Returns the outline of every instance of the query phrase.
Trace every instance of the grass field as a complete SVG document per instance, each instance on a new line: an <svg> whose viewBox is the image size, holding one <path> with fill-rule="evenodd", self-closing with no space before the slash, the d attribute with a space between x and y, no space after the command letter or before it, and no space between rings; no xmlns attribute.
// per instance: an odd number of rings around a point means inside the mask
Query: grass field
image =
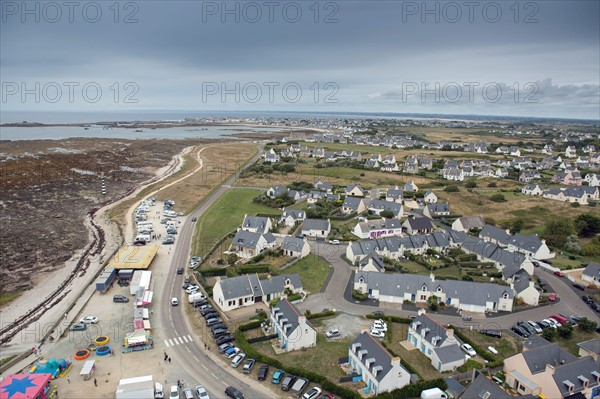
<svg viewBox="0 0 600 399"><path fill-rule="evenodd" d="M22 293L22 291L13 291L11 292L4 292L0 293L0 306L2 306L9 303L20 296Z"/></svg>
<svg viewBox="0 0 600 399"><path fill-rule="evenodd" d="M311 253L300 261L289 267L281 271L281 273L289 274L298 273L302 281L304 290L313 293L319 292L330 271L329 265L320 257Z"/></svg>
<svg viewBox="0 0 600 399"><path fill-rule="evenodd" d="M233 189L228 191L209 208L197 222L192 245L192 254L201 255L213 247L216 242L228 233L233 231L242 224L244 215L269 214L275 216L280 214L280 210L253 203L252 200L261 193L261 190L253 189Z"/></svg>

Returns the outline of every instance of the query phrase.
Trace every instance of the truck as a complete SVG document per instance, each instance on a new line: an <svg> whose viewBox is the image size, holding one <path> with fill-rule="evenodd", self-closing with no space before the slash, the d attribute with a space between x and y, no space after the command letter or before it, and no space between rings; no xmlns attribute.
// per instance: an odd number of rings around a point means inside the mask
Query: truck
<svg viewBox="0 0 600 399"><path fill-rule="evenodd" d="M96 280L96 290L102 292L106 292L110 288L114 281L117 274L117 270L112 267L107 267Z"/></svg>
<svg viewBox="0 0 600 399"><path fill-rule="evenodd" d="M428 389L421 392L420 398L423 399L447 399L448 395L443 391L436 387L434 388Z"/></svg>
<svg viewBox="0 0 600 399"><path fill-rule="evenodd" d="M188 297L188 302L191 304L198 302L206 298L204 294L200 292L195 292L197 293L190 294Z"/></svg>

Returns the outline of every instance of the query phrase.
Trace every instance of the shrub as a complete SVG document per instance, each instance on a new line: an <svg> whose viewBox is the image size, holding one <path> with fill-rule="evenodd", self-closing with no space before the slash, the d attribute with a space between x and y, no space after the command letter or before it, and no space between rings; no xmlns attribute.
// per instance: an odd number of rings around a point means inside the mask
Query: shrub
<svg viewBox="0 0 600 399"><path fill-rule="evenodd" d="M331 310L327 310L329 311L326 311L318 313L311 313L307 311L306 317L308 318L306 319L314 319L318 318L334 316L335 315L335 311Z"/></svg>
<svg viewBox="0 0 600 399"><path fill-rule="evenodd" d="M478 370L483 368L483 365L475 360L469 359L466 363L461 366L457 368L457 371L462 372L460 373L469 371L473 369L477 369Z"/></svg>
<svg viewBox="0 0 600 399"><path fill-rule="evenodd" d="M459 187L455 185L448 185L450 186L446 186L444 189L445 192L459 192Z"/></svg>
<svg viewBox="0 0 600 399"><path fill-rule="evenodd" d="M368 299L368 294L366 293L360 293L359 291L355 290L353 290L352 293L352 297L358 300L359 300L363 301Z"/></svg>
<svg viewBox="0 0 600 399"><path fill-rule="evenodd" d="M490 188L495 188L497 187L497 183L495 182L491 182L486 186Z"/></svg>
<svg viewBox="0 0 600 399"><path fill-rule="evenodd" d="M586 318L583 318L578 324L578 328L580 331L587 332L593 332L597 327L597 322L594 322Z"/></svg>
<svg viewBox="0 0 600 399"><path fill-rule="evenodd" d="M557 338L558 334L558 332L553 328L547 328L543 330L542 334L543 338L551 342L555 340Z"/></svg>
<svg viewBox="0 0 600 399"><path fill-rule="evenodd" d="M579 208L580 207L580 203L576 202L572 202L574 203L571 203L571 207L575 208Z"/></svg>
<svg viewBox="0 0 600 399"><path fill-rule="evenodd" d="M506 202L506 199L504 195L499 193L491 196L489 198L491 201L499 203L504 202Z"/></svg>
<svg viewBox="0 0 600 399"><path fill-rule="evenodd" d="M476 182L474 181L470 181L465 184L466 189L467 188L476 188L477 186Z"/></svg>

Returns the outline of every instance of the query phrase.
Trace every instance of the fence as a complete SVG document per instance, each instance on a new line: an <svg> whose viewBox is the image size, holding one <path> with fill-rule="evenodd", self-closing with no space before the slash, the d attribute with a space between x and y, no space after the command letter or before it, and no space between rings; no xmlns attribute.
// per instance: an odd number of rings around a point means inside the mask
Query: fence
<svg viewBox="0 0 600 399"><path fill-rule="evenodd" d="M247 339L248 343L252 344L254 343L267 341L278 338L277 334L273 334L271 335L264 336L253 338L251 338Z"/></svg>

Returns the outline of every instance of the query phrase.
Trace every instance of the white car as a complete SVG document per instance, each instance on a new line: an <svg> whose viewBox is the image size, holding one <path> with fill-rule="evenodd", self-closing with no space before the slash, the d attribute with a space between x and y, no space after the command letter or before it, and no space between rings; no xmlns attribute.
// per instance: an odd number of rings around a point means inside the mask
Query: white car
<svg viewBox="0 0 600 399"><path fill-rule="evenodd" d="M374 320L374 323L382 324L383 325L387 328L387 323L382 319L376 319L378 320Z"/></svg>
<svg viewBox="0 0 600 399"><path fill-rule="evenodd" d="M377 338L383 338L385 337L385 333L383 331L377 330L371 330L369 333L372 337Z"/></svg>
<svg viewBox="0 0 600 399"><path fill-rule="evenodd" d="M186 292L187 294L191 294L195 293L200 290L200 287L196 285L192 285L186 288Z"/></svg>
<svg viewBox="0 0 600 399"><path fill-rule="evenodd" d="M170 394L169 398L172 399L179 399L179 387L176 385L172 385L170 389Z"/></svg>
<svg viewBox="0 0 600 399"><path fill-rule="evenodd" d="M97 324L98 322L98 318L94 316L85 316L87 317L83 317L80 321L80 323L87 324Z"/></svg>
<svg viewBox="0 0 600 399"><path fill-rule="evenodd" d="M199 385L195 387L196 393L199 399L210 399L210 398L204 386L203 385Z"/></svg>
<svg viewBox="0 0 600 399"><path fill-rule="evenodd" d="M171 299L171 305L174 306L178 306L178 299L174 297L172 298Z"/></svg>
<svg viewBox="0 0 600 399"><path fill-rule="evenodd" d="M322 392L320 388L316 387L311 387L302 397L302 399L313 399L318 397L321 393Z"/></svg>
<svg viewBox="0 0 600 399"><path fill-rule="evenodd" d="M461 347L462 350L470 356L476 356L477 354L475 350L468 344L464 343Z"/></svg>
<svg viewBox="0 0 600 399"><path fill-rule="evenodd" d="M230 363L231 367L237 368L242 362L245 358L246 357L245 353L239 353L232 359Z"/></svg>
<svg viewBox="0 0 600 399"><path fill-rule="evenodd" d="M340 243L340 241L336 239L332 240L330 240L329 243L333 245L339 245Z"/></svg>
<svg viewBox="0 0 600 399"><path fill-rule="evenodd" d="M544 319L544 321L548 322L552 327L557 328L562 326L562 324L555 320L551 318L547 318L549 319Z"/></svg>
<svg viewBox="0 0 600 399"><path fill-rule="evenodd" d="M386 324L382 324L376 321L376 322L373 323L372 329L378 330L380 331L387 332L387 326Z"/></svg>
<svg viewBox="0 0 600 399"><path fill-rule="evenodd" d="M488 346L488 350L492 353L494 354L498 354L498 351L492 346Z"/></svg>

